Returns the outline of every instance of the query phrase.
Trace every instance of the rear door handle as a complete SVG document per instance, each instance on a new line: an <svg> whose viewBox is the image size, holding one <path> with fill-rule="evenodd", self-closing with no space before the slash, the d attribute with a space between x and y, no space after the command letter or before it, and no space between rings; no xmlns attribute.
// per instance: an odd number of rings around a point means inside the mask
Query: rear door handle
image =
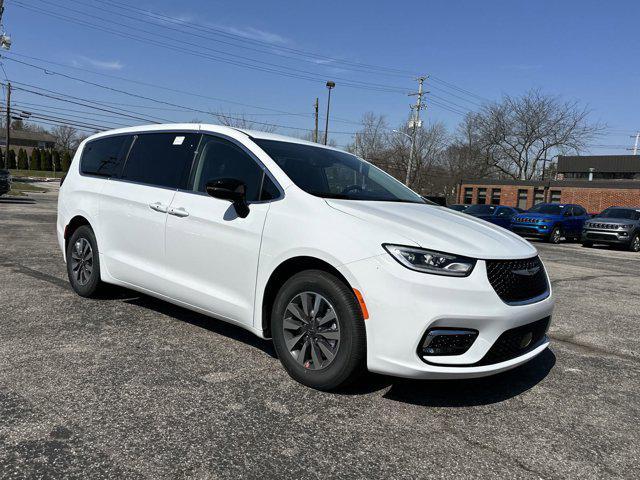
<svg viewBox="0 0 640 480"><path fill-rule="evenodd" d="M168 210L168 213L177 217L185 217L189 216L189 214L183 207L173 208L173 207Z"/></svg>
<svg viewBox="0 0 640 480"><path fill-rule="evenodd" d="M162 213L167 213L167 206L164 205L159 202L154 202L156 203L149 204L149 207L153 210Z"/></svg>

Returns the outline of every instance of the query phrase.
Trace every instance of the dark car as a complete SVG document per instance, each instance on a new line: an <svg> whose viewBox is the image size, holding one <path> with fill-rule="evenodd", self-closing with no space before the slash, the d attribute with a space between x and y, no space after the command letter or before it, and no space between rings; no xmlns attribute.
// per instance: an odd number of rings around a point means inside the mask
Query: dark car
<svg viewBox="0 0 640 480"><path fill-rule="evenodd" d="M0 195L4 195L5 194L11 190L11 184L12 180L10 172L7 170L0 169Z"/></svg>
<svg viewBox="0 0 640 480"><path fill-rule="evenodd" d="M465 213L484 220L499 226L509 229L511 224L511 218L522 212L522 211L513 207L493 205L472 205L463 212Z"/></svg>
<svg viewBox="0 0 640 480"><path fill-rule="evenodd" d="M583 227L586 220L590 219L590 216L582 206L571 204L541 203L533 207L524 213L513 217L511 225L511 230L525 237L532 237L539 238L552 243L558 243L564 238L571 238L577 240L581 239Z"/></svg>
<svg viewBox="0 0 640 480"><path fill-rule="evenodd" d="M448 206L448 208L449 208L456 211L463 212L467 210L470 206L471 205L457 204L453 204Z"/></svg>
<svg viewBox="0 0 640 480"><path fill-rule="evenodd" d="M582 238L582 244L586 247L590 247L595 243L602 244L623 246L634 252L640 252L640 207L635 208L625 207L609 207L600 214L585 222Z"/></svg>

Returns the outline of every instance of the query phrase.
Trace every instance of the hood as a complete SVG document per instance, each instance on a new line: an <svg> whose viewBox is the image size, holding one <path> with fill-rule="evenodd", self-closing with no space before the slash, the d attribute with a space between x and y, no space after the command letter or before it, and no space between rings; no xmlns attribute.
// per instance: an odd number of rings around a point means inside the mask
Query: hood
<svg viewBox="0 0 640 480"><path fill-rule="evenodd" d="M617 225L633 225L638 221L629 219L622 218L602 217L595 217L586 221L589 223L594 224L594 223L610 225L614 224Z"/></svg>
<svg viewBox="0 0 640 480"><path fill-rule="evenodd" d="M424 248L481 259L508 259L527 258L537 255L537 250L527 241L509 231L474 217L444 207L422 204L391 202L360 201L325 199L328 205L335 209L358 218L372 225L377 225L384 231L389 231L402 236Z"/></svg>

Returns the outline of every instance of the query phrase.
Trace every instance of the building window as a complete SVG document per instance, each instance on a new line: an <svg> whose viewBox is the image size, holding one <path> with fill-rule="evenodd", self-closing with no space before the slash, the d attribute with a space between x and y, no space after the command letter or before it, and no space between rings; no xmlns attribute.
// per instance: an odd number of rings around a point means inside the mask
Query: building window
<svg viewBox="0 0 640 480"><path fill-rule="evenodd" d="M541 203L544 203L544 189L539 188L535 188L537 189L534 189L534 205Z"/></svg>
<svg viewBox="0 0 640 480"><path fill-rule="evenodd" d="M486 204L487 189L485 188L478 188L478 194L477 203L480 204Z"/></svg>
<svg viewBox="0 0 640 480"><path fill-rule="evenodd" d="M561 201L561 191L557 190L551 190L550 193L550 202L553 203L560 203Z"/></svg>
<svg viewBox="0 0 640 480"><path fill-rule="evenodd" d="M517 203L518 208L525 210L527 209L528 191L529 190L523 189L519 189L518 192L518 205Z"/></svg>
<svg viewBox="0 0 640 480"><path fill-rule="evenodd" d="M498 188L494 188L493 190L492 188L491 199L491 204L494 205L500 205L501 191L502 190Z"/></svg>
<svg viewBox="0 0 640 480"><path fill-rule="evenodd" d="M468 205L472 203L473 192L473 188L465 188L464 191L464 196L463 203Z"/></svg>

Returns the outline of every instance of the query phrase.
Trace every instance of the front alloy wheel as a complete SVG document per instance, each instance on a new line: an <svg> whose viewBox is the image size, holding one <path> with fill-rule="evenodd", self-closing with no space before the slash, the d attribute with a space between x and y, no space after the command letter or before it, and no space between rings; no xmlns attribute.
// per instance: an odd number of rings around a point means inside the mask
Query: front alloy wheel
<svg viewBox="0 0 640 480"><path fill-rule="evenodd" d="M561 240L562 236L562 235L561 231L559 227L554 227L549 237L549 242L555 244L559 244Z"/></svg>
<svg viewBox="0 0 640 480"><path fill-rule="evenodd" d="M339 322L334 308L325 297L316 292L304 292L295 296L288 305L285 311L282 324L283 334L288 350L297 363L308 369L317 370L325 368L330 365L336 356L340 345L340 331Z"/></svg>
<svg viewBox="0 0 640 480"><path fill-rule="evenodd" d="M331 273L320 270L307 270L295 274L282 285L274 300L271 315L271 330L274 346L279 359L290 376L298 382L320 390L332 390L346 385L354 380L365 371L366 353L366 334L362 310L354 292L344 280Z"/></svg>
<svg viewBox="0 0 640 480"><path fill-rule="evenodd" d="M634 252L640 252L640 234L635 234L630 243L629 249Z"/></svg>

